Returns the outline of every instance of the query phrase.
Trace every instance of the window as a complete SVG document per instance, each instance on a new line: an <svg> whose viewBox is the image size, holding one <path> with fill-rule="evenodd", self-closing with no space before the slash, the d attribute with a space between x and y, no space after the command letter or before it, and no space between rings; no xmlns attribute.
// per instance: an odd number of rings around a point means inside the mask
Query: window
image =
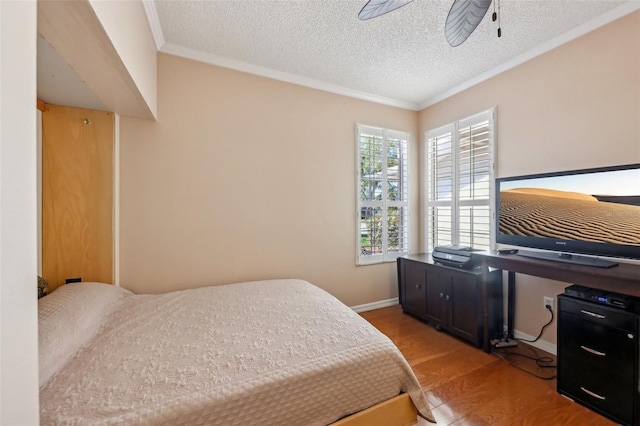
<svg viewBox="0 0 640 426"><path fill-rule="evenodd" d="M357 264L361 265L395 260L399 255L408 254L408 188L408 147L409 133L360 125L357 125L356 147L358 208L357 229Z"/></svg>
<svg viewBox="0 0 640 426"><path fill-rule="evenodd" d="M431 252L435 246L452 245L469 246L485 250L494 247L493 223L492 219L494 190L494 138L495 108L485 112L425 133L426 159L426 210L425 215L426 249Z"/></svg>

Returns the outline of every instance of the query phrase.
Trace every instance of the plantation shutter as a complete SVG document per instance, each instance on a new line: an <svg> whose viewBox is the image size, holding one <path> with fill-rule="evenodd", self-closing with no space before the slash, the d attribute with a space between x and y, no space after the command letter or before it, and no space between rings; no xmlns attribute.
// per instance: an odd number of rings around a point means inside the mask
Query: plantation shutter
<svg viewBox="0 0 640 426"><path fill-rule="evenodd" d="M492 246L493 235L491 222L493 191L493 119L494 111L491 110L426 133L427 190L426 194L426 246L428 251L432 251L434 247L444 245L455 245L468 246L485 250Z"/></svg>
<svg viewBox="0 0 640 426"><path fill-rule="evenodd" d="M454 125L449 125L428 133L426 146L427 152L426 166L427 170L426 184L427 192L427 203L426 207L428 251L432 251L435 246L449 245L453 243L454 227L453 213L454 203L454 193L455 151L453 147L453 139Z"/></svg>
<svg viewBox="0 0 640 426"><path fill-rule="evenodd" d="M408 220L408 133L359 125L357 125L357 157L358 216L357 223L357 264L368 264L395 260L399 255L408 254L409 239Z"/></svg>
<svg viewBox="0 0 640 426"><path fill-rule="evenodd" d="M459 150L458 159L458 218L459 234L458 245L469 246L479 249L489 250L490 245L490 227L491 221L490 210L491 187L493 178L490 139L490 121L486 113L460 122L458 128L458 146Z"/></svg>

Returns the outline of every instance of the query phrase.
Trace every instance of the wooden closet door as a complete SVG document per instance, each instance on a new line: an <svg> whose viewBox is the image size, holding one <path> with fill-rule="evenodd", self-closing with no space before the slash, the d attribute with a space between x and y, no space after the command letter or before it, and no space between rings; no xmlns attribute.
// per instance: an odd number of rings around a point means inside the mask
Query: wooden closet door
<svg viewBox="0 0 640 426"><path fill-rule="evenodd" d="M46 104L43 114L42 183L42 273L52 291L70 278L80 278L84 281L113 282L113 201L114 185L113 176L114 118L112 113Z"/></svg>

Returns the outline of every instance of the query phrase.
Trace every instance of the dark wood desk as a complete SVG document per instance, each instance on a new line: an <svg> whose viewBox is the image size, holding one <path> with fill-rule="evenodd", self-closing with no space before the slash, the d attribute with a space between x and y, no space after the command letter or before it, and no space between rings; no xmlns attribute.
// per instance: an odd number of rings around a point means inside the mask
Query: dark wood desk
<svg viewBox="0 0 640 426"><path fill-rule="evenodd" d="M609 268L602 268L529 258L515 254L499 254L493 251L473 253L481 259L483 277L487 275L490 267L498 268L508 272L508 292L507 296L508 310L507 321L509 338L513 338L515 310L515 274L520 273L584 286L618 293L640 297L640 265L627 263L620 263L616 266ZM487 323L485 323L484 350L490 352L489 336L487 332ZM486 279L483 279L483 299L486 295ZM488 321L488 313L484 312L483 321Z"/></svg>

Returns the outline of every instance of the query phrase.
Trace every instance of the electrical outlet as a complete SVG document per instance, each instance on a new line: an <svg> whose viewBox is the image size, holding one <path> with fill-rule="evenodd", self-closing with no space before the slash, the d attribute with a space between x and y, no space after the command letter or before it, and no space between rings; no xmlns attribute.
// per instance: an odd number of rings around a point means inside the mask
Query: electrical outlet
<svg viewBox="0 0 640 426"><path fill-rule="evenodd" d="M552 311L554 310L554 299L551 297L544 297L544 304L545 310L547 305L549 305L550 306Z"/></svg>

